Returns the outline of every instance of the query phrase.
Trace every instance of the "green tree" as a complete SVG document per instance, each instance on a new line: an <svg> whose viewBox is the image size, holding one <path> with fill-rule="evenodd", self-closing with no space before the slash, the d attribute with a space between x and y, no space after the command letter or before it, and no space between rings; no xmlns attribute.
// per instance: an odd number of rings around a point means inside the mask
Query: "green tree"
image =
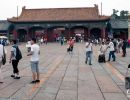
<svg viewBox="0 0 130 100"><path fill-rule="evenodd" d="M120 19L127 19L128 17L128 11L122 10L120 12Z"/></svg>
<svg viewBox="0 0 130 100"><path fill-rule="evenodd" d="M118 16L117 14L119 11L115 9L113 9L113 15L117 15Z"/></svg>
<svg viewBox="0 0 130 100"><path fill-rule="evenodd" d="M115 9L113 9L113 12L111 16L112 19L117 19L118 18L118 14L117 14L119 11Z"/></svg>

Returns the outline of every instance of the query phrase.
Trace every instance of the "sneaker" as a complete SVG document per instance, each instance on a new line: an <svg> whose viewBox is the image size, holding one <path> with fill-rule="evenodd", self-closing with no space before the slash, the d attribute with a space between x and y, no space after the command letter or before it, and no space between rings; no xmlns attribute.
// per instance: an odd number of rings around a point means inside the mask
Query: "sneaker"
<svg viewBox="0 0 130 100"><path fill-rule="evenodd" d="M36 82L37 81L34 81L30 82L30 84L35 84Z"/></svg>
<svg viewBox="0 0 130 100"><path fill-rule="evenodd" d="M11 75L11 77L15 77L15 75Z"/></svg>
<svg viewBox="0 0 130 100"><path fill-rule="evenodd" d="M38 83L41 81L39 80L34 81L37 83Z"/></svg>
<svg viewBox="0 0 130 100"><path fill-rule="evenodd" d="M18 76L14 77L14 79L21 79L19 78L21 77Z"/></svg>
<svg viewBox="0 0 130 100"><path fill-rule="evenodd" d="M3 84L5 82L0 82L0 84Z"/></svg>

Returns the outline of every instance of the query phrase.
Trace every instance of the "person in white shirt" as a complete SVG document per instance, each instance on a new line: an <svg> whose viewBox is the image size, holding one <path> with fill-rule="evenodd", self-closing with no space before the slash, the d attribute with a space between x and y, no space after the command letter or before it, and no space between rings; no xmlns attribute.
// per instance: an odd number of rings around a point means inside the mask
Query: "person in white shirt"
<svg viewBox="0 0 130 100"><path fill-rule="evenodd" d="M42 46L44 40L43 39L42 37L40 41L41 43Z"/></svg>
<svg viewBox="0 0 130 100"><path fill-rule="evenodd" d="M0 46L0 77L1 75L0 79L0 83L3 83L3 77L1 69L2 63L3 51L3 47L4 47L1 43Z"/></svg>
<svg viewBox="0 0 130 100"><path fill-rule="evenodd" d="M106 42L102 42L102 44L100 48L100 52L105 55L105 54L107 47L105 43Z"/></svg>
<svg viewBox="0 0 130 100"><path fill-rule="evenodd" d="M0 83L3 83L3 77L2 73L1 68L3 64L2 61L2 57L4 56L4 52L6 54L7 52L2 44L0 44ZM3 52L3 50L4 50L4 51ZM5 55L5 56L6 56L7 55Z"/></svg>
<svg viewBox="0 0 130 100"><path fill-rule="evenodd" d="M113 40L110 40L110 42L107 48L109 48L109 56L108 61L110 61L112 55L113 60L114 62L116 58L114 52L115 54L115 50Z"/></svg>
<svg viewBox="0 0 130 100"><path fill-rule="evenodd" d="M123 43L121 39L118 39L117 44L117 48L119 54L121 52L121 48Z"/></svg>
<svg viewBox="0 0 130 100"><path fill-rule="evenodd" d="M31 43L31 50L29 54L26 56L31 56L31 61L30 59L31 63L31 68L32 72L33 76L32 74L33 80L31 83L31 84L38 83L40 82L39 77L40 77L39 72L39 65L38 67L39 61L40 49L39 45L36 44L36 39L34 38L32 38Z"/></svg>
<svg viewBox="0 0 130 100"><path fill-rule="evenodd" d="M87 41L85 47L86 45L86 59L85 63L87 64L88 58L89 60L89 65L92 65L91 61L92 59L92 44L90 40L88 43Z"/></svg>

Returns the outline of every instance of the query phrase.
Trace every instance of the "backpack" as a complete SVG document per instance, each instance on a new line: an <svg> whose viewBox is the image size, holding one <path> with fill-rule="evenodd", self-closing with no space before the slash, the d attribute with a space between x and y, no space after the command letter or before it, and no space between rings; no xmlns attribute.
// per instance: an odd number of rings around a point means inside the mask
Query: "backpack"
<svg viewBox="0 0 130 100"><path fill-rule="evenodd" d="M18 46L13 46L16 50L16 58L15 56L16 60L18 60L18 61L22 59L22 54Z"/></svg>

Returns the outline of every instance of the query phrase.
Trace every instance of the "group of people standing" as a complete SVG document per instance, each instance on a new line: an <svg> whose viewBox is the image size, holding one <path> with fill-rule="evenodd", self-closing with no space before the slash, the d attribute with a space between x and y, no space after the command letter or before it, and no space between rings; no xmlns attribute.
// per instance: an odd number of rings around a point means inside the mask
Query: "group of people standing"
<svg viewBox="0 0 130 100"><path fill-rule="evenodd" d="M119 40L110 39L110 41L108 42L104 40L101 42L100 49L100 53L105 57L106 52L109 48L109 54L108 61L110 61L112 56L114 62L115 60L116 62L116 58L115 53L119 53L121 52L120 50L122 47L122 57L125 57L126 55L126 50L127 42L126 40L122 40L118 39ZM32 38L30 44L31 42L31 47L29 52L28 52L27 56L31 56L30 60L30 64L32 73L32 78L33 80L31 82L32 84L40 82L39 65L38 67L39 63L40 48L38 44L36 44L36 38ZM12 63L13 72L11 76L12 78L16 79L20 79L19 71L18 66L19 62L22 58L22 54L17 44L17 42L18 41L14 40L12 42L12 47L11 47L9 63ZM93 44L95 44L91 41L93 40L87 40L87 41L85 45L86 51L86 58L85 62L86 64L89 63L89 65L92 65L92 60L93 48ZM3 59L5 58L5 54L7 53L3 45L1 43L0 46L0 76L1 80L0 78L0 83L4 83L3 78L1 70L1 66L5 64L3 64ZM73 52L73 48L75 41L73 38L70 38L67 42L68 46L67 48L67 52L71 53Z"/></svg>
<svg viewBox="0 0 130 100"><path fill-rule="evenodd" d="M40 40L39 38L39 45L43 45L43 43L47 45L47 38L43 38L43 36Z"/></svg>
<svg viewBox="0 0 130 100"><path fill-rule="evenodd" d="M106 51L109 50L109 56L107 61L109 62L111 59L112 56L114 62L115 60L116 62L116 58L115 53L121 53L121 47L122 49L122 57L125 57L126 55L127 42L124 38L124 40L120 39L111 39L108 41L102 40L100 45L101 45L100 48L100 53L98 58L99 60L101 56L103 60L103 62L106 62L105 57ZM92 61L93 48L93 44L95 44L91 41L93 40L88 40L85 45L86 49L86 59L85 61L86 65L89 59L89 65L92 65L91 61ZM96 42L96 44L95 47L97 44Z"/></svg>
<svg viewBox="0 0 130 100"><path fill-rule="evenodd" d="M38 68L39 61L40 49L39 45L36 44L36 38L32 38L31 41L31 48L30 52L26 55L29 56L31 56L30 61L31 68L32 72L32 78L33 80L29 83L33 83L32 84L40 82L39 76L40 78L39 71L39 66ZM19 62L22 58L22 54L20 49L19 48L17 44L17 41L16 40L12 40L12 45L10 53L10 56L9 63L13 63L12 64L13 71L11 77L15 79L20 79L19 71L18 66ZM1 70L1 66L5 64L5 63L2 62L7 60L6 59L5 57L4 57L7 52L6 51L3 45L1 43L0 46L0 76L1 80L0 78L0 83L3 83L4 82L3 77Z"/></svg>

